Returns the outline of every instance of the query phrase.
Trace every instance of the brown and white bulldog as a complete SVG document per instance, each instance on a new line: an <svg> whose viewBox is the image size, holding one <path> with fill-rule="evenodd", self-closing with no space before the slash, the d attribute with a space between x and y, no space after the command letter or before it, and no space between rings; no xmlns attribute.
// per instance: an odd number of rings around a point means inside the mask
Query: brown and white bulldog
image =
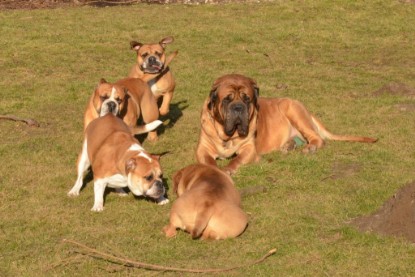
<svg viewBox="0 0 415 277"><path fill-rule="evenodd" d="M173 188L178 197L171 208L170 217L170 223L164 227L164 231L167 237L172 237L176 235L176 229L178 228L190 233L193 239L201 238L204 239L220 239L233 238L239 236L245 229L248 223L248 217L241 208L240 194L235 187L231 177L217 168L212 166L199 164L195 164L186 167L175 173L173 177Z"/></svg>
<svg viewBox="0 0 415 277"><path fill-rule="evenodd" d="M315 151L323 146L325 138L331 140L365 142L373 143L378 139L365 137L337 135L330 133L315 116L310 113L299 101L287 98L259 98L259 90L255 81L250 78L237 74L230 74L218 78L214 83L209 96L203 106L201 114L201 130L196 153L197 160L201 163L216 165L216 158L228 158L236 155L224 169L228 173L233 174L240 165L259 160L259 155L276 150L288 151L295 145L294 140L299 139L306 144L302 152L306 153Z"/></svg>
<svg viewBox="0 0 415 277"><path fill-rule="evenodd" d="M135 41L130 42L131 49L137 51L137 62L130 71L129 77L135 78L139 78L147 82L157 100L161 97L163 97L161 106L160 106L159 111L161 115L166 115L169 111L169 106L172 99L175 87L175 81L168 65L174 58L178 54L177 50L166 59L165 51L166 45L171 43L174 41L173 37L165 37L159 43L145 44Z"/></svg>
<svg viewBox="0 0 415 277"><path fill-rule="evenodd" d="M159 205L168 203L168 199L164 198L165 190L162 181L162 172L158 157L147 153L131 133L130 129L122 120L111 113L109 113L90 122L85 131L85 138L83 144L82 150L78 157L77 166L77 179L73 187L68 194L70 196L78 196L83 184L83 175L91 165L94 178L94 191L95 199L92 211L98 212L103 210L105 187L118 188L128 187L134 195L155 198Z"/></svg>
<svg viewBox="0 0 415 277"><path fill-rule="evenodd" d="M101 79L93 94L91 96L88 102L84 117L84 131L90 122L95 119L110 112L115 114L123 120L131 129L132 133L137 134L149 132L148 138L151 142L157 140L157 132L153 130L163 122L158 120L159 115L157 103L147 84L142 80L134 78L126 78L113 83L108 83L105 79ZM143 126L137 126L137 120L142 116L143 122L147 124Z"/></svg>

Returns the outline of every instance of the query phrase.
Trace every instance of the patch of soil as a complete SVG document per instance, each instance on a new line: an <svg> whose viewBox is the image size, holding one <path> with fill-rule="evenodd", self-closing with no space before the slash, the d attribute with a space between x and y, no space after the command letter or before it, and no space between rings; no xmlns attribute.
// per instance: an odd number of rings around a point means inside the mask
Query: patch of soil
<svg viewBox="0 0 415 277"><path fill-rule="evenodd" d="M395 106L399 111L406 112L415 112L415 104L397 104L399 105L395 105Z"/></svg>
<svg viewBox="0 0 415 277"><path fill-rule="evenodd" d="M332 168L332 175L330 175L330 178L335 180L336 179L346 178L352 176L361 171L362 166L360 164L356 163L344 163L336 161L335 161Z"/></svg>
<svg viewBox="0 0 415 277"><path fill-rule="evenodd" d="M125 5L129 5L141 3L154 4L170 4L174 3L191 4L215 4L237 2L241 2L241 3L253 1L260 1L258 0L0 0L0 10L11 9L34 9L57 8L62 8L74 6L86 6L86 5L98 7L104 7Z"/></svg>
<svg viewBox="0 0 415 277"><path fill-rule="evenodd" d="M351 224L357 227L361 232L374 232L382 235L402 237L412 242L415 242L415 181L402 188L386 202L384 204L378 211L370 215L357 218L352 221Z"/></svg>
<svg viewBox="0 0 415 277"><path fill-rule="evenodd" d="M381 96L386 94L391 95L415 97L415 88L413 88L405 84L401 83L390 83L385 85L379 89L373 92L374 97L375 96Z"/></svg>

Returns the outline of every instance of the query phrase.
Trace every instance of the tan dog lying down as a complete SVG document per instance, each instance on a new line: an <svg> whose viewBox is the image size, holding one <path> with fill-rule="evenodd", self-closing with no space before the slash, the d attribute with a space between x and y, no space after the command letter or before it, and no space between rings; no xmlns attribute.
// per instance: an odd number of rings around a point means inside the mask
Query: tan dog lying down
<svg viewBox="0 0 415 277"><path fill-rule="evenodd" d="M325 140L351 141L371 143L376 142L376 138L344 135L336 135L328 131L321 122L308 111L301 102L288 98L265 98L259 97L259 88L253 79L237 74L229 74L218 78L214 83L209 96L203 106L201 116L201 130L196 153L197 162L216 166L216 159L229 158L237 154L224 169L228 173L233 174L241 165L260 160L258 156L275 150L287 151L294 147L294 139L298 138L305 143L304 152L314 152L323 146Z"/></svg>
<svg viewBox="0 0 415 277"><path fill-rule="evenodd" d="M173 177L173 188L178 197L172 207L170 214L170 224L164 227L164 231L167 237L172 237L176 235L176 229L180 228L190 233L193 239L201 237L203 239L223 239L237 237L245 230L248 222L247 216L241 208L241 204L240 195L230 177L222 171L215 167L207 165L195 164L186 167L175 173Z"/></svg>

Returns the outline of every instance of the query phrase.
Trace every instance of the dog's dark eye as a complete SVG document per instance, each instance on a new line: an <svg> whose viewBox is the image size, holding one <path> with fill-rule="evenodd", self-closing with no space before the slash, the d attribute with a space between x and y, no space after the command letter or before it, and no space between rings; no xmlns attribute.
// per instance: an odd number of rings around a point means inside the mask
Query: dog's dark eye
<svg viewBox="0 0 415 277"><path fill-rule="evenodd" d="M250 102L250 98L247 94L243 93L241 96L243 101L246 102Z"/></svg>
<svg viewBox="0 0 415 277"><path fill-rule="evenodd" d="M154 176L152 175L154 174L149 174L151 175L145 176L146 181L147 180L148 181L152 181Z"/></svg>
<svg viewBox="0 0 415 277"><path fill-rule="evenodd" d="M106 96L100 96L101 101L105 101L108 97Z"/></svg>
<svg viewBox="0 0 415 277"><path fill-rule="evenodd" d="M233 97L233 94L230 94L222 100L225 102L229 102L232 101Z"/></svg>
<svg viewBox="0 0 415 277"><path fill-rule="evenodd" d="M119 105L120 103L121 105L122 99L121 98L117 98L115 99Z"/></svg>
<svg viewBox="0 0 415 277"><path fill-rule="evenodd" d="M155 52L155 54L159 57L161 57L162 54L159 52Z"/></svg>
<svg viewBox="0 0 415 277"><path fill-rule="evenodd" d="M142 56L142 58L146 58L149 54L148 53L144 53L140 56Z"/></svg>

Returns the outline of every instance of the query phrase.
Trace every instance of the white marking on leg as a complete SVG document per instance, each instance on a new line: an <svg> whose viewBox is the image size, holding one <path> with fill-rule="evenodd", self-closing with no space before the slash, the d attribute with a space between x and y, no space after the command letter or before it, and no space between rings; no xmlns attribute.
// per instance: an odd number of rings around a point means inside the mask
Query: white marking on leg
<svg viewBox="0 0 415 277"><path fill-rule="evenodd" d="M85 139L83 144L82 151L79 158L77 168L77 179L72 189L68 192L68 196L78 196L83 184L83 177L85 172L88 168L90 165L90 163L87 152L87 140Z"/></svg>
<svg viewBox="0 0 415 277"><path fill-rule="evenodd" d="M99 212L103 211L104 207L103 208L104 200L104 195L105 189L107 185L105 178L103 179L99 179L94 182L94 205L91 211L98 212Z"/></svg>

